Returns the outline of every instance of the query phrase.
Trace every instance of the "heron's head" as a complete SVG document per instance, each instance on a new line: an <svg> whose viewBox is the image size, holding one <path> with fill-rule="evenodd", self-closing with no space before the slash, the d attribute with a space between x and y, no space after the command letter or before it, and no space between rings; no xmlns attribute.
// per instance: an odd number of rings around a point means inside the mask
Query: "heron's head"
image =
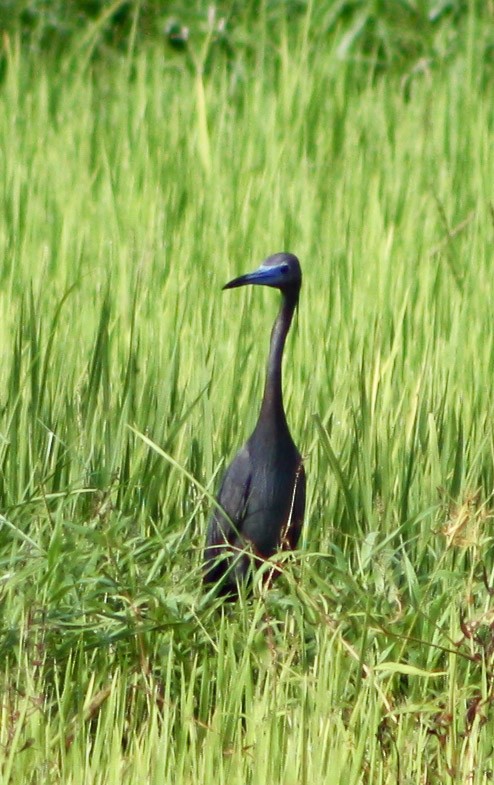
<svg viewBox="0 0 494 785"><path fill-rule="evenodd" d="M297 296L300 289L302 278L301 267L298 259L295 255L285 252L281 252L273 255L264 260L258 269L251 273L246 274L236 278L225 285L222 289L229 289L251 284L252 285L264 285L280 289L284 293L288 293L292 292Z"/></svg>

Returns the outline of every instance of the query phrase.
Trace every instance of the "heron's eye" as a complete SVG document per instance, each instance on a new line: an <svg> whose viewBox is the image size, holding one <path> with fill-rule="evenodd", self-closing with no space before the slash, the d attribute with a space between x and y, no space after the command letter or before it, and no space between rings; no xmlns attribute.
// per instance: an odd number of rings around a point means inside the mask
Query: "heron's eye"
<svg viewBox="0 0 494 785"><path fill-rule="evenodd" d="M289 271L289 266L287 263L283 263L280 267L280 272L283 274L287 274Z"/></svg>

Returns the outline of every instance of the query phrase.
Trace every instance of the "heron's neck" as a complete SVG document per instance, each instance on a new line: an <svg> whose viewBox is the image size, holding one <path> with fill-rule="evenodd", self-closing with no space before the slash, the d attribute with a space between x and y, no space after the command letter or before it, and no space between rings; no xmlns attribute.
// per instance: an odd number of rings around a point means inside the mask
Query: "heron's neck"
<svg viewBox="0 0 494 785"><path fill-rule="evenodd" d="M286 419L283 405L282 384L282 359L285 342L297 304L298 292L291 294L283 293L281 307L272 330L268 360L264 393L261 409L260 418L268 418L272 421L286 425Z"/></svg>

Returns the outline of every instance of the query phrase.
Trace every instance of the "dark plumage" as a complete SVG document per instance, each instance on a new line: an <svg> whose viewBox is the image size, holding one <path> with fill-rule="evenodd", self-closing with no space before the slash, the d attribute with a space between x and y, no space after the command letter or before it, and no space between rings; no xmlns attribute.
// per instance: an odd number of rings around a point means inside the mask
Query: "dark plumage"
<svg viewBox="0 0 494 785"><path fill-rule="evenodd" d="M225 289L251 284L266 285L280 289L282 296L281 308L272 330L264 393L258 422L246 444L242 447L225 473L217 498L220 507L213 510L208 527L204 560L204 583L218 585L220 593L234 599L238 593L238 583L246 579L252 566L272 556L278 548L291 549L296 547L301 530L305 507L305 474L301 457L292 439L285 416L282 395L282 358L285 342L298 301L302 278L299 261L296 256L283 252L271 256L254 272L237 278L226 284Z"/></svg>

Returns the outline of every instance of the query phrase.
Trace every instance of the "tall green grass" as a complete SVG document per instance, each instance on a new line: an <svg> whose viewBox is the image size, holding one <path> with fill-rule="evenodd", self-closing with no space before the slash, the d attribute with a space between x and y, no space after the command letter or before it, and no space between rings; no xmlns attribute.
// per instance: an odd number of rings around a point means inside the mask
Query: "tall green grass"
<svg viewBox="0 0 494 785"><path fill-rule="evenodd" d="M4 783L338 783L487 782L490 778L493 724L492 530L493 446L491 381L494 371L492 216L494 102L488 67L477 44L486 34L472 8L458 55L447 64L421 62L403 78L342 57L306 16L268 38L261 13L256 26L257 44L242 68L217 59L204 70L205 49L190 62L164 60L159 46L90 68L79 52L55 61L37 62L11 38L5 41L8 64L0 95L1 180L0 235L0 553L1 675L0 770ZM274 588L223 612L200 588L200 556L210 501L224 466L256 421L270 326L278 304L273 291L220 292L222 283L283 247L298 254L305 273L300 308L286 351L284 381L290 426L305 457L310 491L301 551L283 559L283 575Z"/></svg>

